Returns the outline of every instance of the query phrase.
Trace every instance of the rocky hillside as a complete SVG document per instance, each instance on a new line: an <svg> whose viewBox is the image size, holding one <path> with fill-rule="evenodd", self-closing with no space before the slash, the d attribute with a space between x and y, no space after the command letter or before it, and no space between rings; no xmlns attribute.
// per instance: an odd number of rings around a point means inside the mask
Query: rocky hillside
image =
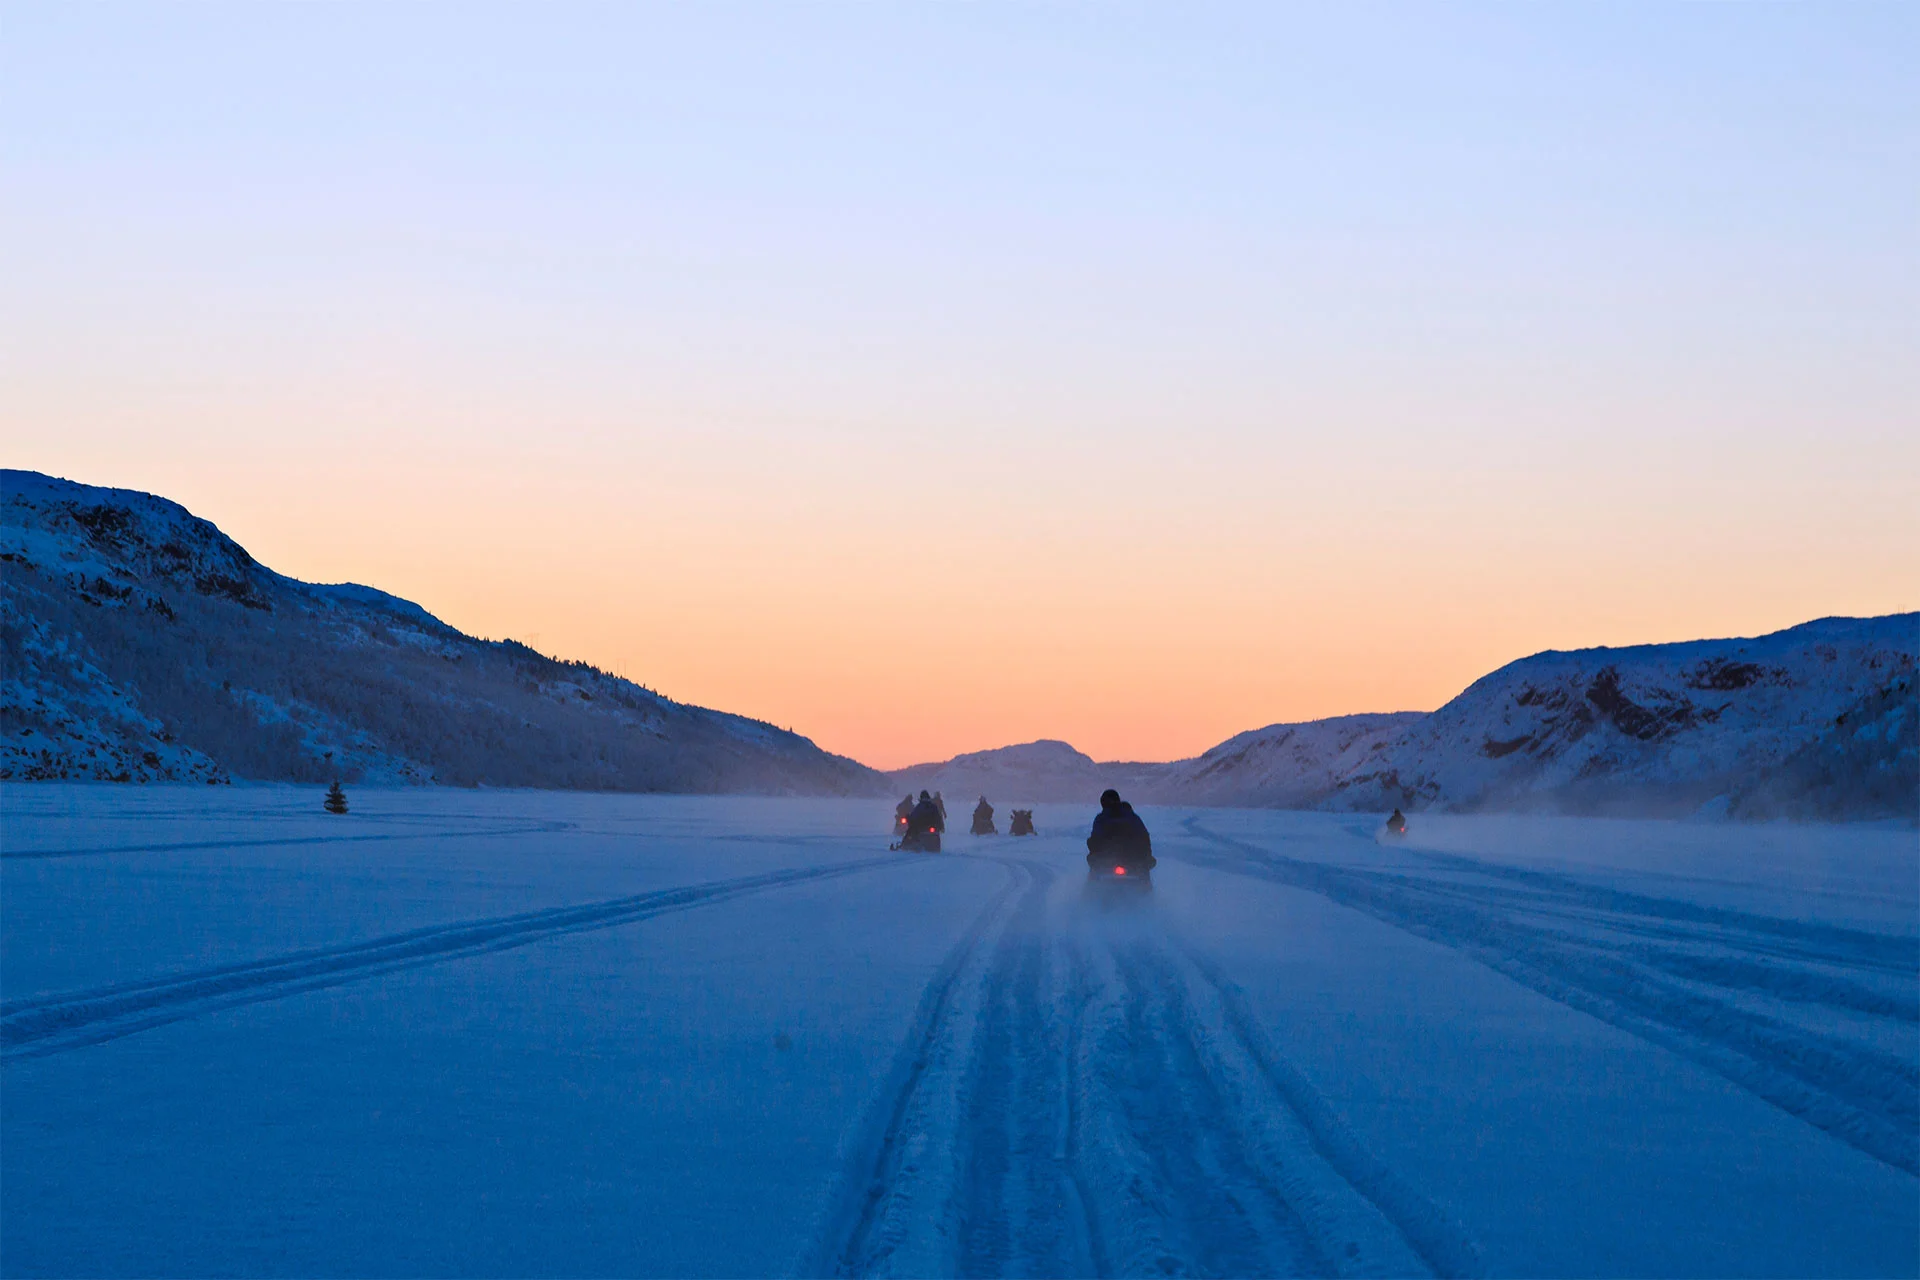
<svg viewBox="0 0 1920 1280"><path fill-rule="evenodd" d="M1362 759L1425 717L1420 712L1351 715L1310 722L1273 725L1239 734L1195 758L1154 767L1137 788L1147 800L1171 803L1295 808L1312 806L1332 792L1355 760Z"/></svg>
<svg viewBox="0 0 1920 1280"><path fill-rule="evenodd" d="M1393 807L1663 816L1799 817L1831 819L1920 818L1920 706L1915 680L1920 651L1920 613L1870 619L1826 618L1765 637L1537 654L1490 673L1436 712L1363 715L1273 726L1240 734L1196 758L1167 764L1098 763L1063 742L1042 741L894 772L895 788L943 786L949 796L1089 802L1106 785L1150 803L1375 810Z"/></svg>
<svg viewBox="0 0 1920 1280"><path fill-rule="evenodd" d="M1920 647L1920 613L1869 619L1829 618L1762 637L1539 654L1501 668L1381 746L1349 759L1322 805L1371 809L1402 803L1455 809L1545 810L1587 814L1685 815L1703 811L1741 816L1912 817L1920 806L1920 755L1915 680Z"/></svg>
<svg viewBox="0 0 1920 1280"><path fill-rule="evenodd" d="M29 472L0 470L0 779L357 781L695 792L880 794L881 775L769 724L677 703L584 664L557 661L511 641L491 642L464 635L413 604L358 585L321 586L299 582L269 571L210 523L154 495L80 485Z"/></svg>

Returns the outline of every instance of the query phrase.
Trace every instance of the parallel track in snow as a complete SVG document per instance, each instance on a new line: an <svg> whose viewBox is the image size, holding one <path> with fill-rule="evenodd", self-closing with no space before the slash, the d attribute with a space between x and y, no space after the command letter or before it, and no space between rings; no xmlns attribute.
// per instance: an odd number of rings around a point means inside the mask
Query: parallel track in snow
<svg viewBox="0 0 1920 1280"><path fill-rule="evenodd" d="M1010 878L950 953L928 987L891 1079L854 1150L821 1239L794 1267L802 1275L1472 1275L1478 1256L1459 1228L1365 1152L1306 1083L1263 1039L1238 991L1198 952L1168 935L1152 911L1106 916L1048 902L1058 873L1042 864L999 859Z"/></svg>
<svg viewBox="0 0 1920 1280"><path fill-rule="evenodd" d="M1913 939L1656 898L1598 886L1561 875L1414 850L1444 875L1433 877L1302 860L1213 832L1190 818L1186 830L1222 852L1216 857L1182 849L1177 856L1195 863L1311 891L1397 928L1454 949L1547 997L1681 1055L1893 1168L1920 1175L1920 1071L1912 1061L1744 1006L1731 997L1743 991L1795 1003L1813 1003L1906 1026L1920 1020L1912 983L1920 974L1920 944Z"/></svg>
<svg viewBox="0 0 1920 1280"><path fill-rule="evenodd" d="M166 853L221 849L284 847L394 841L428 841L452 839L474 839L571 831L577 825L568 821L555 820L502 826L483 826L466 829L271 837L233 840L227 839L183 842L134 844L72 849L0 849L0 860L39 860L149 853Z"/></svg>
<svg viewBox="0 0 1920 1280"><path fill-rule="evenodd" d="M267 1001L364 979L383 973L516 948L558 936L625 925L668 912L721 903L754 893L836 878L912 861L902 857L879 857L821 867L780 871L567 906L416 929L346 946L301 951L258 961L208 968L155 980L0 1002L0 1058L42 1056L109 1041L142 1030L236 1006Z"/></svg>

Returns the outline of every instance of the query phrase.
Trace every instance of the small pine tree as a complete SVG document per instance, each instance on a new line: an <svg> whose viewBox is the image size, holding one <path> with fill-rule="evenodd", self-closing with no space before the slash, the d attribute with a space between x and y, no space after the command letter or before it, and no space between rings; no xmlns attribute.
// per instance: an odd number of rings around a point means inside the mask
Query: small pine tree
<svg viewBox="0 0 1920 1280"><path fill-rule="evenodd" d="M336 779L331 785L325 796L324 805L325 810L331 814L346 814L348 810L347 800L344 792L339 783Z"/></svg>

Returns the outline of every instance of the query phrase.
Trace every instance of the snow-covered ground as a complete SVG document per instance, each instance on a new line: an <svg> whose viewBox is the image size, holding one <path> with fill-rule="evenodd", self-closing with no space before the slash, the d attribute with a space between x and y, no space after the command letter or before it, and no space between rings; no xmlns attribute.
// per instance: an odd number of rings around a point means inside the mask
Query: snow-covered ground
<svg viewBox="0 0 1920 1280"><path fill-rule="evenodd" d="M359 789L345 818L322 814L317 789L46 785L0 789L0 1270L7 1274L1135 1274L1914 1275L1920 1263L1920 856L1913 830L1419 816L1405 843L1383 844L1359 815L1145 810L1162 856L1151 897L1126 905L1087 899L1079 840L1089 811L1041 805L1039 840L951 838L942 857L886 855L886 803Z"/></svg>

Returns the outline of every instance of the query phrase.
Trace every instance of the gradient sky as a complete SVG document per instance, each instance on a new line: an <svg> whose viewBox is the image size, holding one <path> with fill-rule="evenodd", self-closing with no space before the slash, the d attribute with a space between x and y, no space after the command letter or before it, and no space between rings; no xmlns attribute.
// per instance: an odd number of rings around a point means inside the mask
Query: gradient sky
<svg viewBox="0 0 1920 1280"><path fill-rule="evenodd" d="M1271 721L1438 705L1485 671L1536 650L1762 632L1823 615L1920 607L1920 5L980 6L5 5L0 14L0 462L177 498L285 574L370 583L418 601L462 629L596 662L679 698L764 717L883 767L1049 735L1105 758L1176 758Z"/></svg>

